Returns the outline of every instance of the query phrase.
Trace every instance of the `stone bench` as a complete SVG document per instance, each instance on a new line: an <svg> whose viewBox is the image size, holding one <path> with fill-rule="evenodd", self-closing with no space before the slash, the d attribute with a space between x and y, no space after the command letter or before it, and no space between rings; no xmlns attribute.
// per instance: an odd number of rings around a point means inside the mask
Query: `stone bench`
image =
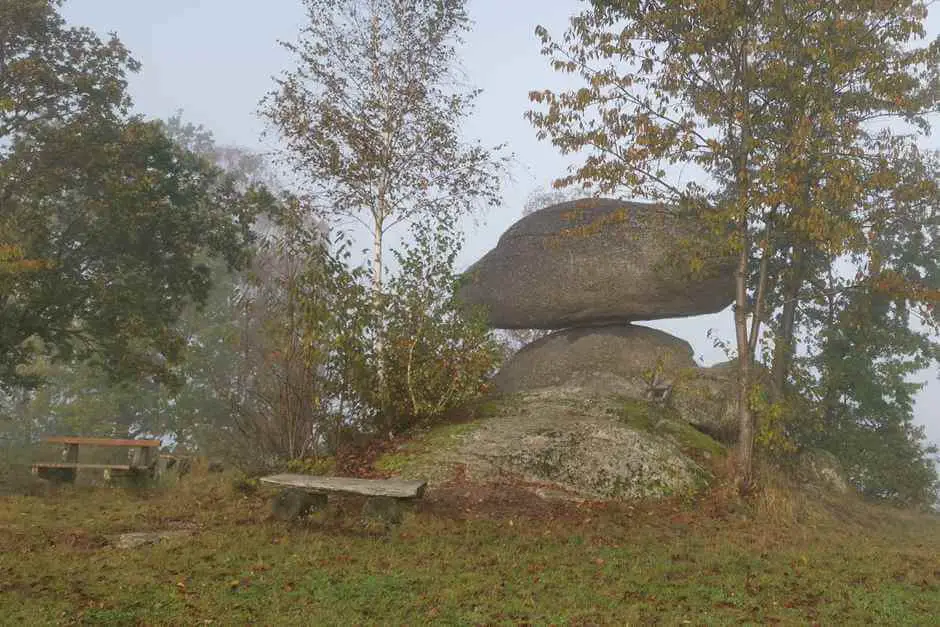
<svg viewBox="0 0 940 627"><path fill-rule="evenodd" d="M338 477L328 477L294 474L279 474L259 479L263 483L284 488L274 499L272 509L274 516L281 520L289 521L325 507L329 494L344 494L359 495L368 497L363 509L363 514L368 518L378 518L387 524L398 524L402 517L402 502L422 497L428 482L393 479L383 479L379 480Z"/></svg>

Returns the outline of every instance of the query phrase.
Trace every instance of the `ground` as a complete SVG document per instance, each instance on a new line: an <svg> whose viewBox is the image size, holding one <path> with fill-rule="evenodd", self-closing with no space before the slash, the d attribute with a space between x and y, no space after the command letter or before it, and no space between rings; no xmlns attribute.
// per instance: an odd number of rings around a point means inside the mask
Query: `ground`
<svg viewBox="0 0 940 627"><path fill-rule="evenodd" d="M937 517L871 506L846 497L819 497L774 487L743 503L717 487L692 499L628 505L547 501L514 484L479 486L456 479L429 493L393 532L360 522L361 500L335 499L326 510L296 523L279 523L270 517L270 491L244 492L246 485L232 476L195 473L178 484L145 490L65 487L42 496L0 497L0 625L106 624L110 625L249 624L284 625L333 624L623 624L933 624L940 612L940 521ZM151 542L120 549L122 533L169 532Z"/></svg>

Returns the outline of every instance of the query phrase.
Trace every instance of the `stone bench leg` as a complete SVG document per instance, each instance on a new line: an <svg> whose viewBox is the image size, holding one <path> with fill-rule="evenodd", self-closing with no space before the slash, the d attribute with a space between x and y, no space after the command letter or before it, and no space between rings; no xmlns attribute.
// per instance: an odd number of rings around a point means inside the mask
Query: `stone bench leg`
<svg viewBox="0 0 940 627"><path fill-rule="evenodd" d="M288 488L281 491L274 499L272 506L272 513L278 519L284 521L292 521L313 511L319 511L326 506L328 499L326 494L309 492L301 489Z"/></svg>
<svg viewBox="0 0 940 627"><path fill-rule="evenodd" d="M386 527L397 526L402 522L404 509L401 499L385 496L374 496L367 499L363 506L362 513L364 519L369 520L375 520L384 523Z"/></svg>

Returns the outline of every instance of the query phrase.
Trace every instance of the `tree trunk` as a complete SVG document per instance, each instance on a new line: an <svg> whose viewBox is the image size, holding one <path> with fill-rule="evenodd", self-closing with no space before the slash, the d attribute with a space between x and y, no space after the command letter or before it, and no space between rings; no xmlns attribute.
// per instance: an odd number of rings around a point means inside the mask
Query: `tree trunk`
<svg viewBox="0 0 940 627"><path fill-rule="evenodd" d="M372 294L373 308L375 315L373 321L375 334L374 347L376 364L378 407L385 414L386 400L386 381L384 363L384 344L383 340L384 324L381 308L382 303L383 259L384 213L385 208L384 197L380 193L378 213L375 217L375 227L373 243ZM387 435L391 434L391 425L387 416L383 414L379 423L385 422Z"/></svg>
<svg viewBox="0 0 940 627"><path fill-rule="evenodd" d="M750 193L749 167L752 136L750 126L750 92L748 84L749 60L749 33L745 32L742 37L739 53L738 78L741 82L740 100L738 112L740 121L740 145L735 156L735 174L737 213L737 234L740 239L740 247L735 283L735 300L734 311L739 377L737 393L739 405L739 431L736 454L736 481L739 492L745 494L750 491L753 481L753 458L756 428L754 415L750 406L751 365L752 353L747 323L748 309L748 278L751 244L749 229ZM729 131L729 137L733 132L733 127ZM755 303L755 312L759 309Z"/></svg>
<svg viewBox="0 0 940 627"><path fill-rule="evenodd" d="M771 377L771 386L772 402L777 403L783 401L786 383L788 377L794 351L794 336L798 301L803 282L803 250L796 245L792 256L791 267L783 287L783 303L780 326L774 341L774 352Z"/></svg>
<svg viewBox="0 0 940 627"><path fill-rule="evenodd" d="M747 326L747 289L748 249L745 244L740 253L736 279L736 296L734 310L738 355L739 378L737 391L739 408L739 433L737 445L737 481L739 490L743 493L749 491L752 481L754 440L755 436L755 421L750 407L749 396L751 373L751 357Z"/></svg>

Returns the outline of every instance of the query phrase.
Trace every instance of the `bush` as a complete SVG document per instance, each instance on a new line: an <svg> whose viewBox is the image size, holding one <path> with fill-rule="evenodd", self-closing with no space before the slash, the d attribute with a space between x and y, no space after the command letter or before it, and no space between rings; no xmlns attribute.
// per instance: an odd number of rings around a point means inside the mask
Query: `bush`
<svg viewBox="0 0 940 627"><path fill-rule="evenodd" d="M241 363L234 381L226 381L218 393L229 398L232 417L205 436L227 439L228 458L241 469L254 474L289 467L316 474L327 471L320 461L355 439L404 431L413 425L436 420L479 394L497 365L500 348L481 316L465 311L456 300L457 276L453 266L462 242L452 222L444 219L413 228L414 241L394 253L399 268L379 295L368 290L365 269L347 267L349 240L330 250L323 236L300 237L304 230L294 223L283 224L279 234L256 256L251 281L244 291L238 344Z"/></svg>
<svg viewBox="0 0 940 627"><path fill-rule="evenodd" d="M433 422L479 395L497 366L503 350L489 329L481 312L468 312L456 299L458 280L453 267L461 243L450 224L441 221L433 228L425 224L414 230L415 241L395 254L400 270L389 283L382 315L382 365L384 378L381 396L373 402L380 411L377 427L386 432L399 432L417 423Z"/></svg>

